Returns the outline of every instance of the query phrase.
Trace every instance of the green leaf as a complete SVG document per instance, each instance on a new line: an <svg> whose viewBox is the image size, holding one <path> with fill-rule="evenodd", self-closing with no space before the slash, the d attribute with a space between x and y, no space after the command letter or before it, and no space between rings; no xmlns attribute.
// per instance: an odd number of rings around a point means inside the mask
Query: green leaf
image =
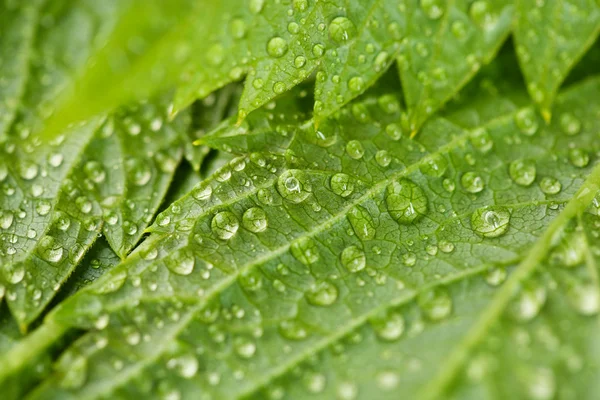
<svg viewBox="0 0 600 400"><path fill-rule="evenodd" d="M600 305L596 275L597 246L587 239L597 235L600 171L596 161L600 80L594 79L566 92L557 100L556 115L568 113L582 125L577 135L564 134L559 120L546 128L536 116L523 120L524 108L517 107L482 118L476 128L467 130L439 116L425 125L417 141L396 137L402 111L391 114L378 97L370 97L345 108L321 126L319 137L311 124L299 131L283 154L253 154L236 158L162 213L147 240L121 264L55 309L37 334L14 347L4 360L3 379L71 326L88 331L59 358L54 371L29 398L176 396L229 398L274 396L340 398L447 398L495 398L498 393L549 398L565 391L582 396L593 383L584 376L569 381L568 368L598 363L588 347L597 345L593 333ZM547 351L562 340L569 345L558 351Z"/></svg>
<svg viewBox="0 0 600 400"><path fill-rule="evenodd" d="M532 0L518 0L517 5L517 13L514 34L516 45L516 49L521 65L521 69L527 81L527 87L531 96L544 115L546 119L550 119L551 114L550 110L559 87L569 72L593 43L600 33L600 5L597 1L589 0L570 1L552 0L540 2Z"/></svg>
<svg viewBox="0 0 600 400"><path fill-rule="evenodd" d="M397 55L409 110L406 123L415 132L428 117L447 101L486 63L491 60L509 33L512 17L512 3L503 1L482 2L454 1L450 2L409 0L398 3L378 0L343 2L303 1L288 3L255 2L247 6L232 0L221 4L228 9L236 9L235 14L223 13L216 16L222 19L188 69L189 82L180 89L175 101L175 111L230 81L239 79L248 73L239 108L240 119L308 78L316 70L315 109L316 124L362 93L382 75Z"/></svg>

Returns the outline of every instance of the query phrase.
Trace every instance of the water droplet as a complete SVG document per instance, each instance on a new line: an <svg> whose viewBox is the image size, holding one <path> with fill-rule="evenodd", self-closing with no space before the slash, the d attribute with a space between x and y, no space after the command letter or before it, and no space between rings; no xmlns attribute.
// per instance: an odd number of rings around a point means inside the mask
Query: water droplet
<svg viewBox="0 0 600 400"><path fill-rule="evenodd" d="M365 86L364 81L362 77L357 76L352 78L351 78L348 83L348 88L353 92L359 92L363 90Z"/></svg>
<svg viewBox="0 0 600 400"><path fill-rule="evenodd" d="M425 174L429 176L436 177L441 177L446 171L448 166L448 162L444 157L439 155L435 155L428 159L426 159L425 163L420 165L420 171Z"/></svg>
<svg viewBox="0 0 600 400"><path fill-rule="evenodd" d="M540 187L543 192L550 195L557 194L561 191L562 187L562 185L558 179L551 177L545 177L541 180L540 185Z"/></svg>
<svg viewBox="0 0 600 400"><path fill-rule="evenodd" d="M386 202L388 210L393 218L400 223L405 224L411 223L427 213L428 205L428 201L426 196L422 189L415 183L407 179L402 179L387 185Z"/></svg>
<svg viewBox="0 0 600 400"><path fill-rule="evenodd" d="M486 207L480 208L473 213L471 217L471 224L474 231L484 237L491 238L499 237L507 232L511 216L510 212L507 207L499 206L490 206Z"/></svg>
<svg viewBox="0 0 600 400"><path fill-rule="evenodd" d="M419 295L418 302L423 312L428 319L432 321L439 321L448 317L452 311L452 300L446 290L441 288L436 288Z"/></svg>
<svg viewBox="0 0 600 400"><path fill-rule="evenodd" d="M134 185L139 186L143 186L147 184L150 180L152 176L152 169L147 160L139 158L131 158L126 161L126 168L130 179Z"/></svg>
<svg viewBox="0 0 600 400"><path fill-rule="evenodd" d="M512 180L519 185L524 186L530 186L534 181L536 177L536 168L535 163L531 160L516 160L510 163L509 169L509 173Z"/></svg>
<svg viewBox="0 0 600 400"><path fill-rule="evenodd" d="M293 256L304 265L308 265L313 264L319 260L319 254L318 249L315 243L312 239L307 237L304 237L299 239L291 244L291 251Z"/></svg>
<svg viewBox="0 0 600 400"><path fill-rule="evenodd" d="M9 229L12 225L14 218L14 214L10 211L0 211L0 228L5 229Z"/></svg>
<svg viewBox="0 0 600 400"><path fill-rule="evenodd" d="M270 56L275 58L279 58L283 56L287 53L288 49L288 43L283 38L279 37L274 37L270 39L267 45L267 51Z"/></svg>
<svg viewBox="0 0 600 400"><path fill-rule="evenodd" d="M32 162L26 161L23 162L23 163L19 165L19 171L21 178L25 179L26 180L31 180L35 178L38 174L39 169L38 165Z"/></svg>
<svg viewBox="0 0 600 400"><path fill-rule="evenodd" d="M261 12L263 8L265 0L250 0L249 5L249 9L253 14L257 14Z"/></svg>
<svg viewBox="0 0 600 400"><path fill-rule="evenodd" d="M461 184L466 191L470 193L477 193L481 192L484 188L484 182L482 178L477 173L473 172L468 172L463 174L461 178Z"/></svg>
<svg viewBox="0 0 600 400"><path fill-rule="evenodd" d="M277 82L273 85L273 89L274 93L279 94L285 93L286 87L285 83L281 82Z"/></svg>
<svg viewBox="0 0 600 400"><path fill-rule="evenodd" d="M234 348L237 355L242 358L247 359L252 358L256 352L256 344L251 340L247 338L243 337L237 337L234 343Z"/></svg>
<svg viewBox="0 0 600 400"><path fill-rule="evenodd" d="M197 359L194 355L190 354L184 354L170 360L167 365L171 368L174 368L181 377L188 379L193 378L196 374L199 368L199 363Z"/></svg>
<svg viewBox="0 0 600 400"><path fill-rule="evenodd" d="M338 44L342 44L348 41L353 38L356 34L356 28L352 21L345 17L341 16L333 19L329 26L329 34L331 39Z"/></svg>
<svg viewBox="0 0 600 400"><path fill-rule="evenodd" d="M392 159L388 151L384 150L378 150L375 156L376 161L380 166L385 168L386 167L390 164Z"/></svg>
<svg viewBox="0 0 600 400"><path fill-rule="evenodd" d="M393 311L388 311L379 314L369 319L369 321L377 337L385 341L394 341L399 339L405 331L405 321L401 313Z"/></svg>
<svg viewBox="0 0 600 400"><path fill-rule="evenodd" d="M25 268L23 264L10 265L9 263L8 267L3 270L5 276L9 284L18 284L24 279L25 275Z"/></svg>
<svg viewBox="0 0 600 400"><path fill-rule="evenodd" d="M195 257L190 254L189 255L185 255L179 259L172 260L168 260L166 264L168 269L174 273L178 275L185 276L189 275L193 272L195 265Z"/></svg>
<svg viewBox="0 0 600 400"><path fill-rule="evenodd" d="M455 247L453 243L443 240L438 243L439 250L440 249L442 252L447 253L451 253L453 250L454 252Z"/></svg>
<svg viewBox="0 0 600 400"><path fill-rule="evenodd" d="M263 283L262 277L260 272L254 270L250 270L241 274L239 280L240 284L246 291L253 292L258 290L262 287Z"/></svg>
<svg viewBox="0 0 600 400"><path fill-rule="evenodd" d="M572 305L581 315L588 316L596 315L600 310L600 292L596 286L592 284L586 284L582 285L574 285L568 292L570 302Z"/></svg>
<svg viewBox="0 0 600 400"><path fill-rule="evenodd" d="M313 305L318 306L328 306L333 304L337 300L338 296L338 290L336 286L329 282L323 281L324 282L316 283L310 290L306 292L305 296L308 302Z"/></svg>
<svg viewBox="0 0 600 400"><path fill-rule="evenodd" d="M315 44L312 49L312 52L315 57L322 57L324 53L325 49L323 45L319 44Z"/></svg>
<svg viewBox="0 0 600 400"><path fill-rule="evenodd" d="M87 373L88 366L87 359L83 356L77 356L70 359L68 365L68 367L62 376L60 380L60 386L65 389L76 389L81 387L85 382L87 378Z"/></svg>
<svg viewBox="0 0 600 400"><path fill-rule="evenodd" d="M292 169L284 172L283 174L278 177L277 188L280 194L287 200L293 203L300 203L306 199L311 194L312 186L306 177L304 171Z"/></svg>
<svg viewBox="0 0 600 400"><path fill-rule="evenodd" d="M306 339L308 336L308 332L302 324L295 320L288 320L280 323L279 326L279 331L281 335L285 338L289 340L294 340L294 341Z"/></svg>
<svg viewBox="0 0 600 400"><path fill-rule="evenodd" d="M588 154L585 150L578 148L574 148L569 150L569 160L572 165L579 168L585 168L589 163L590 159Z"/></svg>
<svg viewBox="0 0 600 400"><path fill-rule="evenodd" d="M397 124L393 123L387 125L385 129L386 133L390 138L391 139L395 141L399 140L402 136L402 131L401 127Z"/></svg>
<svg viewBox="0 0 600 400"><path fill-rule="evenodd" d="M354 184L350 176L346 174L342 173L338 173L333 175L330 181L331 188L334 193L342 197L347 197L353 193L354 189Z"/></svg>
<svg viewBox="0 0 600 400"><path fill-rule="evenodd" d="M230 32L233 37L237 39L239 39L243 38L246 34L246 24L243 19L238 18L231 20L230 27Z"/></svg>
<svg viewBox="0 0 600 400"><path fill-rule="evenodd" d="M266 214L262 208L257 207L253 207L245 211L242 218L242 225L248 230L255 233L262 232L266 229L268 224Z"/></svg>
<svg viewBox="0 0 600 400"><path fill-rule="evenodd" d="M529 136L534 135L538 131L539 127L539 122L537 116L535 112L532 108L523 108L516 113L514 118L515 124L520 131L525 135Z"/></svg>
<svg viewBox="0 0 600 400"><path fill-rule="evenodd" d="M420 0L421 7L428 18L435 20L439 19L443 15L444 11L444 4L443 0Z"/></svg>
<svg viewBox="0 0 600 400"><path fill-rule="evenodd" d="M479 26L484 29L492 28L495 18L491 12L490 7L487 1L479 0L471 4L469 11L470 16L473 21Z"/></svg>
<svg viewBox="0 0 600 400"><path fill-rule="evenodd" d="M509 312L516 320L524 322L529 321L536 317L545 303L546 299L546 291L543 287L535 285L531 285L521 290L521 291L517 298L513 300L509 308Z"/></svg>
<svg viewBox="0 0 600 400"><path fill-rule="evenodd" d="M488 152L492 149L494 143L488 131L484 128L478 128L473 131L470 138L471 144L479 151L484 154Z"/></svg>
<svg viewBox="0 0 600 400"><path fill-rule="evenodd" d="M297 56L294 60L294 66L297 68L301 68L305 66L306 64L306 59L304 56L300 55L301 56Z"/></svg>
<svg viewBox="0 0 600 400"><path fill-rule="evenodd" d="M532 400L550 400L555 398L556 390L556 380L552 370L545 368L538 368L528 377L527 388L530 396Z"/></svg>
<svg viewBox="0 0 600 400"><path fill-rule="evenodd" d="M353 273L360 271L364 269L366 265L366 259L364 251L356 246L349 246L344 249L341 254L341 261L343 266L349 271Z"/></svg>
<svg viewBox="0 0 600 400"><path fill-rule="evenodd" d="M58 167L63 164L64 157L62 154L58 153L54 153L50 155L48 159L48 163L53 167L57 168ZM2 180L1 178L0 181Z"/></svg>
<svg viewBox="0 0 600 400"><path fill-rule="evenodd" d="M564 112L560 117L559 123L562 131L566 134L570 136L577 135L581 131L582 125L581 121L575 117L572 113L568 112Z"/></svg>
<svg viewBox="0 0 600 400"><path fill-rule="evenodd" d="M505 280L507 276L507 272L505 268L501 267L494 267L496 268L491 268L487 273L485 279L487 283L491 286L497 286L503 283Z"/></svg>
<svg viewBox="0 0 600 400"><path fill-rule="evenodd" d="M346 151L349 156L354 159L357 160L363 157L364 153L364 149L362 145L359 141L355 140L352 140L347 143L346 147Z"/></svg>
<svg viewBox="0 0 600 400"><path fill-rule="evenodd" d="M307 391L311 393L321 393L325 389L326 383L326 379L325 375L318 373L310 372L304 376L303 381Z"/></svg>
<svg viewBox="0 0 600 400"><path fill-rule="evenodd" d="M58 263L63 259L64 251L63 247L58 244L55 239L51 236L46 236L40 240L38 252L40 254L41 258L51 263Z"/></svg>
<svg viewBox="0 0 600 400"><path fill-rule="evenodd" d="M192 192L192 195L196 200L201 201L205 201L209 199L212 195L213 190L211 186L207 186L203 187L202 186L197 188Z"/></svg>
<svg viewBox="0 0 600 400"><path fill-rule="evenodd" d="M386 391L390 391L395 389L399 385L400 379L399 375L395 371L389 370L385 370L387 371L382 371L378 373L376 378L378 385L382 390Z"/></svg>
<svg viewBox="0 0 600 400"><path fill-rule="evenodd" d="M234 214L228 211L223 211L216 214L213 218L211 222L211 228L214 234L219 238L223 240L227 240L232 238L236 233L239 227L239 223L238 220Z"/></svg>
<svg viewBox="0 0 600 400"><path fill-rule="evenodd" d="M103 168L102 164L96 161L88 161L84 166L84 171L87 177L91 180L96 183L100 183L104 181L106 177L106 174Z"/></svg>
<svg viewBox="0 0 600 400"><path fill-rule="evenodd" d="M362 240L369 240L374 238L376 233L375 223L371 215L367 209L363 206L357 205L349 211L348 215L348 219L354 231L358 237Z"/></svg>
<svg viewBox="0 0 600 400"><path fill-rule="evenodd" d="M337 398L340 400L353 400L357 398L358 394L358 388L356 384L352 382L346 381L339 384L337 388Z"/></svg>

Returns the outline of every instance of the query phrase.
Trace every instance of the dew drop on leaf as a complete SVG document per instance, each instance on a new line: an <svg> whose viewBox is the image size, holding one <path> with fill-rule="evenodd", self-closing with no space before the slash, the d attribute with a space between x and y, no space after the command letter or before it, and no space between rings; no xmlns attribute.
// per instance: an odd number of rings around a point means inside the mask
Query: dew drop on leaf
<svg viewBox="0 0 600 400"><path fill-rule="evenodd" d="M318 306L330 306L337 300L338 296L338 290L336 286L331 283L327 281L322 281L324 282L317 283L310 289L306 292L305 296L308 302L313 305Z"/></svg>
<svg viewBox="0 0 600 400"><path fill-rule="evenodd" d="M495 267L490 269L487 273L485 277L485 281L491 286L495 287L500 285L505 281L507 276L507 272L505 268L501 267Z"/></svg>
<svg viewBox="0 0 600 400"><path fill-rule="evenodd" d="M291 251L293 256L299 261L303 264L308 266L315 263L319 260L319 254L318 249L314 241L310 238L306 237L302 237L296 241L291 244Z"/></svg>
<svg viewBox="0 0 600 400"><path fill-rule="evenodd" d="M263 8L265 0L250 0L249 3L249 9L253 14L257 14L261 12Z"/></svg>
<svg viewBox="0 0 600 400"><path fill-rule="evenodd" d="M32 162L27 161L23 161L19 166L19 173L21 177L25 180L31 180L35 178L38 174L39 169L38 165Z"/></svg>
<svg viewBox="0 0 600 400"><path fill-rule="evenodd" d="M531 320L537 316L546 301L546 290L541 286L535 285L531 285L528 287L523 288L516 298L510 303L509 310L511 316L518 321L526 322Z"/></svg>
<svg viewBox="0 0 600 400"><path fill-rule="evenodd" d="M267 228L268 223L266 214L262 208L256 207L252 207L244 212L242 219L242 225L248 230L252 232L257 233L265 231Z"/></svg>
<svg viewBox="0 0 600 400"><path fill-rule="evenodd" d="M0 228L5 230L10 228L12 226L14 218L14 214L10 211L1 211L0 209Z"/></svg>
<svg viewBox="0 0 600 400"><path fill-rule="evenodd" d="M329 34L332 40L338 44L342 44L352 39L356 34L356 28L352 21L345 17L341 16L333 19L329 26Z"/></svg>
<svg viewBox="0 0 600 400"><path fill-rule="evenodd" d="M410 224L427 213L428 207L428 201L423 189L411 180L405 179L393 182L387 186L385 199L388 210L393 218L398 222L402 224Z"/></svg>
<svg viewBox="0 0 600 400"><path fill-rule="evenodd" d="M585 150L578 148L574 148L569 150L569 160L572 165L578 168L582 168L586 167L589 163L590 159L589 154Z"/></svg>
<svg viewBox="0 0 600 400"><path fill-rule="evenodd" d="M399 374L397 372L390 370L386 370L378 372L376 378L379 388L385 391L390 391L396 389L399 384L400 380Z"/></svg>
<svg viewBox="0 0 600 400"><path fill-rule="evenodd" d="M347 217L357 237L364 241L365 240L369 240L374 238L376 233L376 229L374 221L371 215L367 209L363 206L357 205L350 210Z"/></svg>
<svg viewBox="0 0 600 400"><path fill-rule="evenodd" d="M60 386L65 389L76 389L81 387L85 382L87 378L88 371L88 365L87 358L82 355L73 358L69 360L69 364L67 369L65 373L62 377L60 381Z"/></svg>
<svg viewBox="0 0 600 400"><path fill-rule="evenodd" d="M485 128L478 128L473 131L470 138L471 144L479 151L484 154L489 152L492 148L494 144L493 140L488 132Z"/></svg>
<svg viewBox="0 0 600 400"><path fill-rule="evenodd" d="M201 201L205 201L209 199L212 195L212 187L210 186L201 187L203 186L196 188L192 193L192 195L196 200Z"/></svg>
<svg viewBox="0 0 600 400"><path fill-rule="evenodd" d="M447 171L448 163L444 157L439 155L435 155L425 161L420 167L420 171L426 175L434 177L440 177Z"/></svg>
<svg viewBox="0 0 600 400"><path fill-rule="evenodd" d="M385 341L394 341L399 339L403 334L405 330L405 322L404 318L400 313L392 311L386 311L388 312L383 312L369 319L370 324L378 338Z"/></svg>
<svg viewBox="0 0 600 400"><path fill-rule="evenodd" d="M267 47L267 51L270 56L275 58L279 58L283 56L287 53L288 49L288 44L286 40L280 37L274 37L269 40Z"/></svg>
<svg viewBox="0 0 600 400"><path fill-rule="evenodd" d="M283 174L278 177L277 188L282 197L293 203L300 203L306 199L310 194L312 190L312 186L306 177L304 171L292 169L284 172Z"/></svg>
<svg viewBox="0 0 600 400"><path fill-rule="evenodd" d="M223 211L216 214L213 218L211 222L211 228L214 234L219 238L223 240L227 240L232 238L236 233L239 227L239 222L235 215L228 211Z"/></svg>
<svg viewBox="0 0 600 400"><path fill-rule="evenodd" d="M342 197L347 197L353 193L354 189L354 183L349 175L342 173L338 173L333 175L330 181L331 188L334 193Z"/></svg>
<svg viewBox="0 0 600 400"><path fill-rule="evenodd" d="M41 258L48 262L53 263L58 263L63 259L64 251L63 247L59 244L56 241L53 236L46 236L40 240L39 247L39 253Z"/></svg>
<svg viewBox="0 0 600 400"><path fill-rule="evenodd" d="M321 393L325 389L326 383L326 376L320 373L308 372L303 378L303 383L307 391L314 394Z"/></svg>
<svg viewBox="0 0 600 400"><path fill-rule="evenodd" d="M168 269L172 272L178 275L185 276L189 275L193 272L195 265L195 259L193 255L187 254L180 258L175 260L168 260L166 263Z"/></svg>
<svg viewBox="0 0 600 400"><path fill-rule="evenodd" d="M346 151L349 156L354 159L357 160L362 158L364 154L364 149L362 145L359 141L355 140L352 140L347 143L346 147Z"/></svg>
<svg viewBox="0 0 600 400"><path fill-rule="evenodd" d="M592 284L576 284L569 289L568 296L571 304L578 313L585 316L590 316L598 314L600 307L600 292L596 286Z"/></svg>
<svg viewBox="0 0 600 400"><path fill-rule="evenodd" d="M532 108L523 108L516 113L514 118L515 124L522 134L527 136L531 136L535 134L539 128L539 122L537 116L535 112Z"/></svg>
<svg viewBox="0 0 600 400"><path fill-rule="evenodd" d="M481 192L485 187L483 179L477 173L473 172L468 172L463 174L461 178L461 184L466 191L473 194Z"/></svg>
<svg viewBox="0 0 600 400"><path fill-rule="evenodd" d="M509 227L511 214L508 208L501 206L489 206L487 207L479 208L471 215L471 224L474 231L481 236L488 238L493 238L498 237L506 233Z"/></svg>
<svg viewBox="0 0 600 400"><path fill-rule="evenodd" d="M237 337L234 342L234 347L236 354L240 357L245 359L249 359L253 357L256 352L256 345L253 341L248 338L244 337Z"/></svg>
<svg viewBox="0 0 600 400"><path fill-rule="evenodd" d="M437 288L423 293L418 298L418 303L425 316L432 321L439 321L448 317L452 311L453 306L451 297L445 289Z"/></svg>
<svg viewBox="0 0 600 400"><path fill-rule="evenodd" d="M531 160L516 160L510 163L509 170L509 174L512 180L516 183L521 186L530 186L534 181L536 177L536 168L535 163Z"/></svg>
<svg viewBox="0 0 600 400"><path fill-rule="evenodd" d="M401 127L397 124L393 123L387 125L385 129L386 133L390 138L391 139L395 141L399 140L402 136L402 131Z"/></svg>
<svg viewBox="0 0 600 400"><path fill-rule="evenodd" d="M341 262L344 267L349 271L353 273L360 271L364 269L366 265L366 257L364 251L356 246L348 246L342 251L341 256Z"/></svg>
<svg viewBox="0 0 600 400"><path fill-rule="evenodd" d="M561 191L562 187L562 185L558 179L551 177L544 177L540 182L540 187L542 191L546 194L552 195L557 194Z"/></svg>
<svg viewBox="0 0 600 400"><path fill-rule="evenodd" d="M145 186L149 182L152 177L152 170L149 164L146 160L138 158L131 158L126 161L126 167L129 177L134 185L139 186Z"/></svg>
<svg viewBox="0 0 600 400"><path fill-rule="evenodd" d="M385 150L379 150L375 155L375 159L378 164L382 167L388 167L391 162L392 159L389 153Z"/></svg>
<svg viewBox="0 0 600 400"><path fill-rule="evenodd" d="M364 81L362 77L358 76L351 78L348 83L348 88L353 92L359 92L363 90L364 88Z"/></svg>
<svg viewBox="0 0 600 400"><path fill-rule="evenodd" d="M572 136L577 135L581 131L582 125L580 120L576 118L573 114L569 112L565 112L560 116L559 121L561 129L566 135Z"/></svg>
<svg viewBox="0 0 600 400"><path fill-rule="evenodd" d="M444 6L445 0L421 0L420 3L424 13L429 18L433 20L437 20L443 15L444 11Z"/></svg>
<svg viewBox="0 0 600 400"><path fill-rule="evenodd" d="M304 326L295 320L287 320L279 323L279 333L285 338L289 340L295 340L293 341L303 340L308 337L308 332Z"/></svg>

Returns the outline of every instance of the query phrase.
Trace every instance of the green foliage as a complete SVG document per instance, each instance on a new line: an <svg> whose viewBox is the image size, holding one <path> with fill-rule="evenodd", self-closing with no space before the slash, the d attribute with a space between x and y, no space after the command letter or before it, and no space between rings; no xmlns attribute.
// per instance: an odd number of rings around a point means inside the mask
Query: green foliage
<svg viewBox="0 0 600 400"><path fill-rule="evenodd" d="M286 0L161 1L0 0L0 302L0 389L6 399L195 398L481 399L512 398L550 399L593 398L598 391L600 220L600 77L597 72L600 3L591 1Z"/></svg>

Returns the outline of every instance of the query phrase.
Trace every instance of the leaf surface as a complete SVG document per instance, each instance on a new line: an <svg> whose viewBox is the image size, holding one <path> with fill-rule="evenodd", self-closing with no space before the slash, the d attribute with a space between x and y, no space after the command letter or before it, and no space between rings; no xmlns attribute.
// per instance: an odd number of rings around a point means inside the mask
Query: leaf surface
<svg viewBox="0 0 600 400"><path fill-rule="evenodd" d="M519 332L531 330L529 345L548 345L548 336L564 337L567 328L548 324L554 312L574 326L581 324L581 338L591 328L599 307L593 243L587 251L580 238L595 235L598 212L595 196L600 187L600 172L592 155L597 148L598 104L592 100L600 85L596 78L564 93L557 102L555 113L574 112L583 129L574 137L563 133L558 122L546 128L537 118L535 132L520 119L521 106L481 120L475 129L466 130L447 119L437 118L427 123L417 141L396 137L394 127L401 121L401 110L391 114L376 98L368 97L330 119L318 136L311 125L296 133L288 149L281 154L254 154L236 158L160 215L151 235L128 259L52 312L45 322L60 329L76 327L90 331L61 356L54 373L29 397L36 398L166 396L196 396L204 392L223 399L268 395L395 398L401 393L416 398L438 398L454 395L488 397L486 382L520 395L540 390L584 392L573 382L555 381L568 358L544 357L547 351L532 359L522 350ZM513 374L500 375L477 364L488 355L498 363L509 359ZM573 341L573 354L594 364L593 355L586 352L586 342ZM571 285L574 291L558 290L561 284ZM499 332L500 342L491 339Z"/></svg>

